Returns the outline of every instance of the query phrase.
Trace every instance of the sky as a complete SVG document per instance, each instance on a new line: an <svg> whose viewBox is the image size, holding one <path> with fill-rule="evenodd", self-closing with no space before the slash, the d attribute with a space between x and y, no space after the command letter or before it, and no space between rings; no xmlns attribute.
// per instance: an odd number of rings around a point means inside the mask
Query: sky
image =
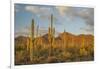
<svg viewBox="0 0 100 69"><path fill-rule="evenodd" d="M64 30L67 32L77 35L82 34L92 34L93 36L94 32L94 10L93 8L83 7L79 7L63 6L56 6L46 5L42 5L26 4L15 4L14 7L15 9L14 10L15 18L14 16L15 21L14 19L15 23L14 24L15 36L24 35L28 35L29 37L31 30L31 23L32 19L34 19L35 25L35 33L36 31L36 27L39 26L39 34L46 34L48 30L49 25L50 27L51 19L51 15L53 15L53 27L55 27L56 33L57 34L64 32Z"/></svg>

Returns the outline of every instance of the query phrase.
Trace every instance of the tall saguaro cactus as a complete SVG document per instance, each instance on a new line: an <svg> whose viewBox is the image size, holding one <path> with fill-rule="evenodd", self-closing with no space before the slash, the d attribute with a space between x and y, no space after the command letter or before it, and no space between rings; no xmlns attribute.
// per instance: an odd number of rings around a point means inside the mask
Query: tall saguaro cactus
<svg viewBox="0 0 100 69"><path fill-rule="evenodd" d="M30 45L30 59L32 62L33 58L33 52L34 40L34 20L32 18L31 30L31 35L30 42L31 40Z"/></svg>
<svg viewBox="0 0 100 69"><path fill-rule="evenodd" d="M48 34L49 36L48 37L50 45L49 56L51 56L52 52L51 54L52 50L52 47L53 43L52 45L53 41L53 15L51 15L51 23L49 29L49 33Z"/></svg>
<svg viewBox="0 0 100 69"><path fill-rule="evenodd" d="M53 34L52 41L52 45L54 45L55 38L54 34L55 36L55 28L53 28L53 29L52 33L53 31L52 36Z"/></svg>
<svg viewBox="0 0 100 69"><path fill-rule="evenodd" d="M63 39L64 43L63 41L64 47L65 49L66 46L66 36L65 38L66 34L66 31L64 29L64 41Z"/></svg>
<svg viewBox="0 0 100 69"><path fill-rule="evenodd" d="M31 36L34 41L34 20L32 18L31 30Z"/></svg>

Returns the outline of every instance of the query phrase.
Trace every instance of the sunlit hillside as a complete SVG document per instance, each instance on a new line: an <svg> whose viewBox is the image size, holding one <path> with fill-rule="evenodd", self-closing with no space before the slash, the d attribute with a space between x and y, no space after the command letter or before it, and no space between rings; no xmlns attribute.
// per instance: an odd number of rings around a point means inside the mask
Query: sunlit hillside
<svg viewBox="0 0 100 69"><path fill-rule="evenodd" d="M43 36L35 38L34 42L33 51L33 59L31 62L30 57L30 53L28 49L29 45L28 41L30 41L30 37L20 36L15 38L15 63L16 65L27 64L31 64L46 63L53 63L66 62L81 61L90 61L94 60L94 36L92 35L83 35L85 34L77 35L77 36L73 34L71 34L67 32L65 32L61 33L58 37L54 38L54 40L52 46L50 46L51 44L49 43L48 34L43 35Z"/></svg>

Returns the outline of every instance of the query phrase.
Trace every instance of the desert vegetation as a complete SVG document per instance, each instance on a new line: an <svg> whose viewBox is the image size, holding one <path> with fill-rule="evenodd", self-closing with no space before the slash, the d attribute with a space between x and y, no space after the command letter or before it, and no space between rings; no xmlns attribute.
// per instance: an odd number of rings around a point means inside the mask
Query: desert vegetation
<svg viewBox="0 0 100 69"><path fill-rule="evenodd" d="M71 33L65 31L60 33L59 35L55 37L55 27L53 27L52 16L51 17L51 25L48 29L48 32L46 34L39 36L36 36L36 38L34 33L35 28L34 30L35 25L34 24L34 20L32 20L31 29L31 36L19 36L15 37L15 65L20 65L31 64L35 64L52 63L68 62L85 61L90 61L94 60L94 36L89 34L85 34L75 35ZM38 26L37 28L37 33L38 31ZM38 35L38 33L36 34Z"/></svg>
<svg viewBox="0 0 100 69"><path fill-rule="evenodd" d="M34 44L32 48L34 49L31 52L31 54L30 53L30 49L29 49L31 44L30 41L31 40L30 37L20 36L15 38L15 64L17 65L30 64L34 64L49 63L53 63L68 62L84 61L90 61L94 60L94 39L93 35L76 35L78 36L65 32L61 33L58 37L55 37L53 42L52 45L49 43L49 39L48 38L46 38L50 36L47 34L40 37L34 38ZM31 61L30 56L32 54L32 59Z"/></svg>

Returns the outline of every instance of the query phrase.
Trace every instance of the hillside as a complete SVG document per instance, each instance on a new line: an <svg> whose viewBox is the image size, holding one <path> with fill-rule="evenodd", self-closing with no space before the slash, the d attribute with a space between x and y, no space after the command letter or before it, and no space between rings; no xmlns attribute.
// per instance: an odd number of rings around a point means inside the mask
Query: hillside
<svg viewBox="0 0 100 69"><path fill-rule="evenodd" d="M31 40L30 37L20 36L16 37L15 40L15 64L17 65L26 64L30 64L45 63L49 63L62 62L66 62L81 61L89 61L94 60L94 36L89 34L87 35L84 34L76 35L66 32L62 32L64 33L60 33L58 37L54 37L52 41L52 43L50 43L50 39L48 38L49 36L50 35L46 34L40 37L34 38L33 53L33 57L35 57L33 61L30 61L29 57L30 55L30 46L31 44L30 45Z"/></svg>

